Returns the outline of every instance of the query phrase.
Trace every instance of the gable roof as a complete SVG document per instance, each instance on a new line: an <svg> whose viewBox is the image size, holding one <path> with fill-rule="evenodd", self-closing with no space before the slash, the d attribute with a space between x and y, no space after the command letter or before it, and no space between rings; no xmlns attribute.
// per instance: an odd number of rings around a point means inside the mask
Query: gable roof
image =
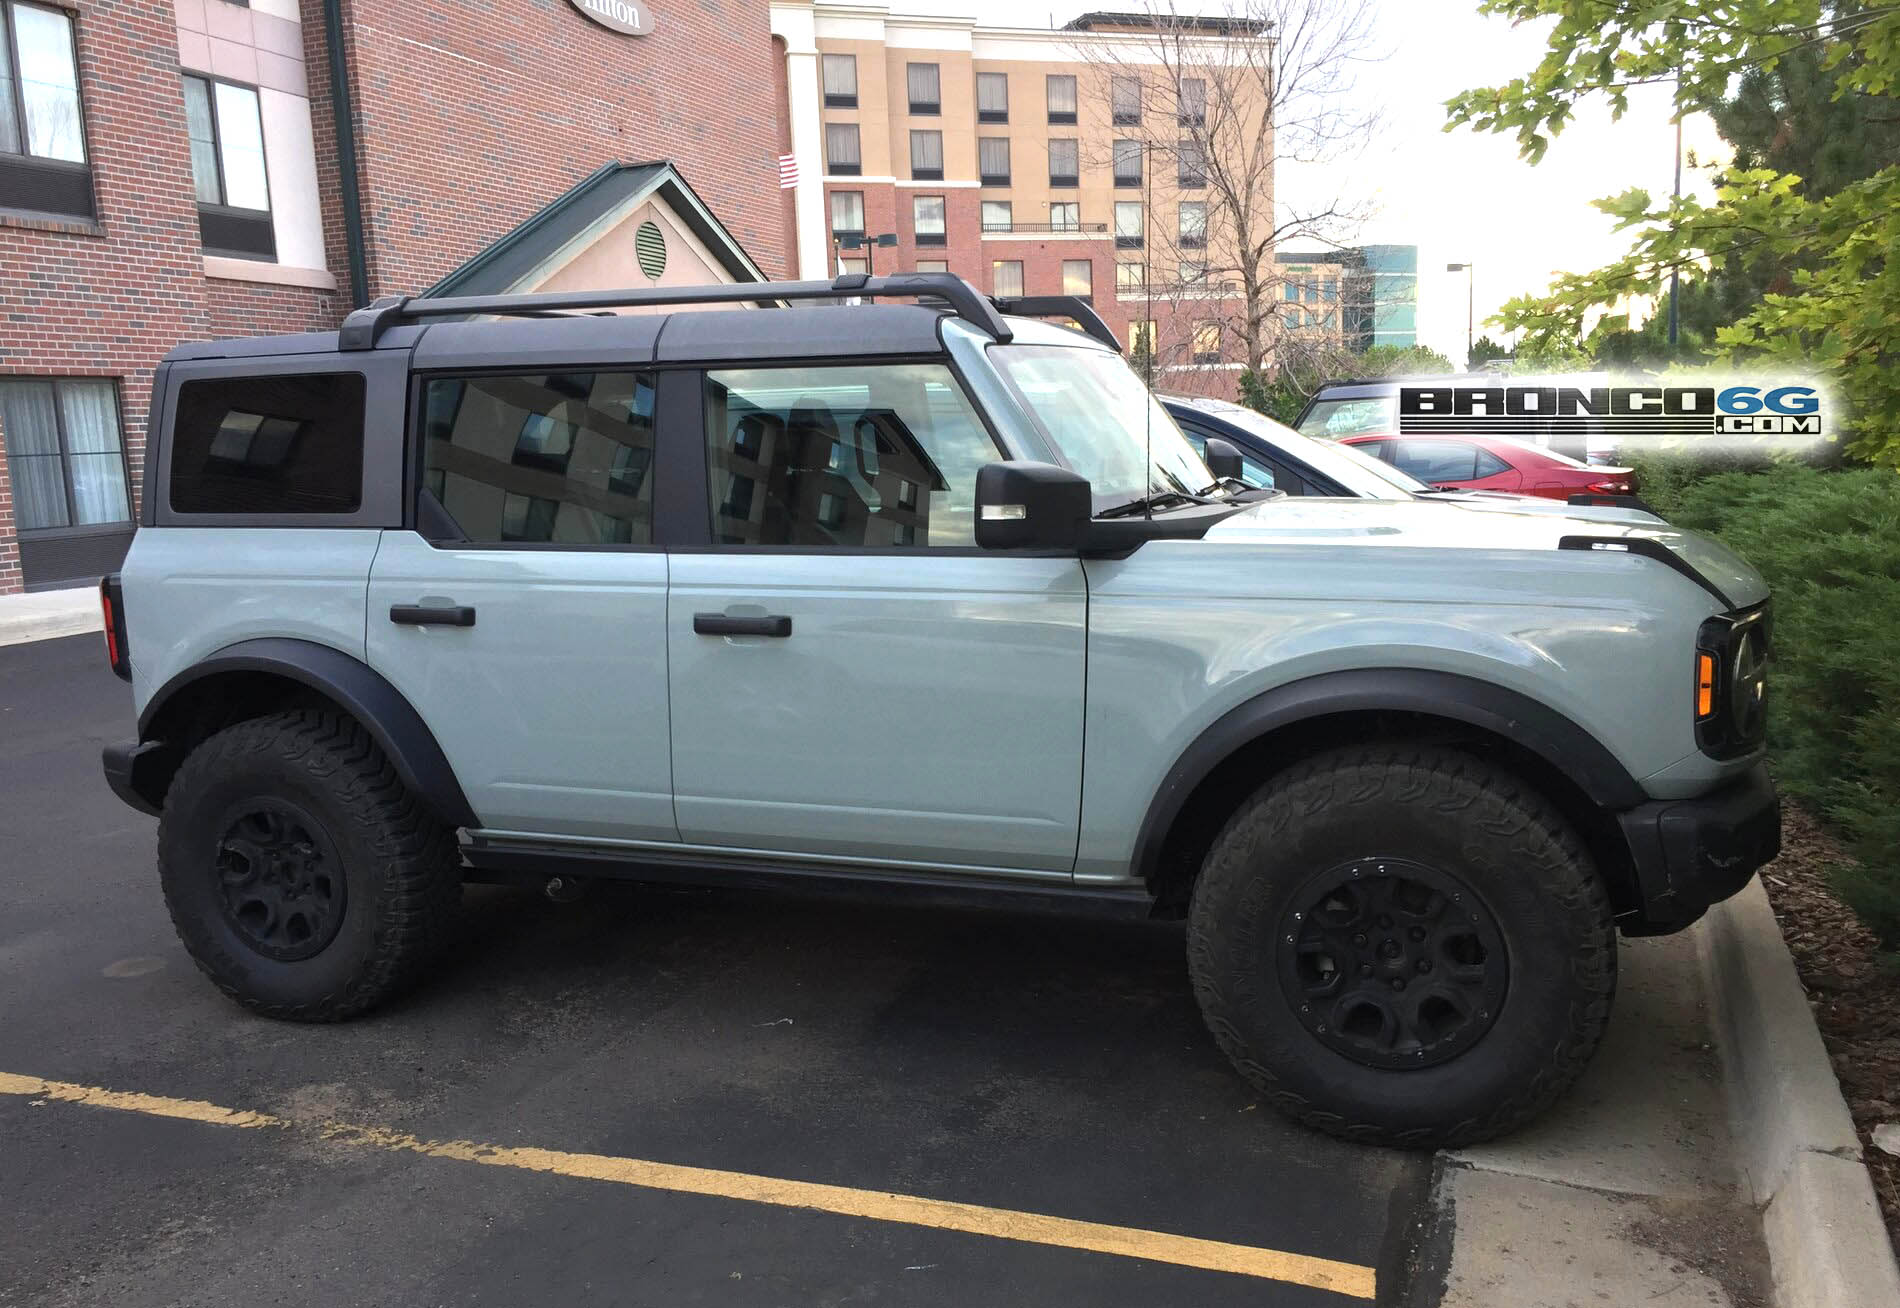
<svg viewBox="0 0 1900 1308"><path fill-rule="evenodd" d="M616 213L629 213L650 198L662 199L737 282L768 280L762 271L669 162L615 163L604 165L423 292L426 297L507 293L601 219Z"/></svg>

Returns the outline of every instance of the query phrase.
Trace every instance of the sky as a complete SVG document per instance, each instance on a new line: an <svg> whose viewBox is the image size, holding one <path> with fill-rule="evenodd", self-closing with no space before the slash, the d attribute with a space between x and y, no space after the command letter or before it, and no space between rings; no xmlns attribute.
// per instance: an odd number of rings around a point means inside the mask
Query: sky
<svg viewBox="0 0 1900 1308"><path fill-rule="evenodd" d="M1613 125L1604 106L1583 107L1536 167L1519 160L1514 135L1444 130L1446 98L1471 87L1500 84L1531 71L1544 49L1541 29L1479 14L1475 0L1363 0L1374 12L1374 39L1385 60L1362 69L1357 94L1380 111L1381 124L1355 155L1323 166L1280 163L1275 190L1281 207L1324 208L1337 196L1369 213L1356 232L1340 232L1340 244L1389 243L1419 246L1419 339L1462 365L1467 337L1467 273L1445 271L1447 262L1473 263L1470 285L1478 336L1486 333L1483 321L1509 298L1543 290L1556 272L1596 268L1626 252L1629 243L1589 201L1640 186L1665 197L1673 184L1674 138L1666 85L1634 88L1628 112ZM970 13L987 25L1058 26L1084 10L1117 7L1113 0L1021 3L1010 0L887 0L894 12ZM1726 153L1710 121L1692 116L1684 125L1684 152L1706 162ZM1684 191L1707 191L1704 177L1685 164ZM1273 0L1256 0L1263 12Z"/></svg>

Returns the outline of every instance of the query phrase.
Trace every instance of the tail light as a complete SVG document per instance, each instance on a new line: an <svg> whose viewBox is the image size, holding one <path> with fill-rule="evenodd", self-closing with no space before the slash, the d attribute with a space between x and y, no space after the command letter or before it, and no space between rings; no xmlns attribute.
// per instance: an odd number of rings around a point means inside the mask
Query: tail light
<svg viewBox="0 0 1900 1308"><path fill-rule="evenodd" d="M1627 495L1633 493L1632 482L1627 478L1611 478L1590 483L1587 488L1590 493L1610 495Z"/></svg>
<svg viewBox="0 0 1900 1308"><path fill-rule="evenodd" d="M109 664L114 674L124 680L131 680L120 577L116 573L101 578L100 589L104 634Z"/></svg>

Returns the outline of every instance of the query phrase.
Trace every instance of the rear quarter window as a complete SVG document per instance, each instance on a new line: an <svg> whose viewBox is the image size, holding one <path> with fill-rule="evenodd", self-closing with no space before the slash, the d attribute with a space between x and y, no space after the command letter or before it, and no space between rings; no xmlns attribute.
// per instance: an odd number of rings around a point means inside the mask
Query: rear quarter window
<svg viewBox="0 0 1900 1308"><path fill-rule="evenodd" d="M362 507L366 378L356 371L318 374L238 377L186 381L179 387L170 453L170 509L179 514L244 515L348 514Z"/></svg>

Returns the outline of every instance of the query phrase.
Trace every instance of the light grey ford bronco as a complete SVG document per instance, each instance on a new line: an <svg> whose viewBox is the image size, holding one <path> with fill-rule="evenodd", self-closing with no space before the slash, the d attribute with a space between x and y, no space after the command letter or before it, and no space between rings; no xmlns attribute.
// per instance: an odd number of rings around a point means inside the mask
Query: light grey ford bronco
<svg viewBox="0 0 1900 1308"><path fill-rule="evenodd" d="M332 333L182 345L157 370L140 528L121 573L103 582L111 660L134 689L138 735L103 759L116 793L159 819L159 878L178 932L201 969L237 1002L279 1018L331 1021L360 1013L427 971L467 880L726 882L883 889L928 905L959 897L1186 918L1187 962L1209 1029L1244 1077L1299 1120L1353 1138L1417 1145L1473 1141L1526 1121L1575 1078L1602 1036L1614 990L1617 936L1675 931L1739 888L1779 847L1778 807L1761 761L1769 598L1757 573L1717 544L1625 507L1530 513L1433 501L1293 498L1242 488L1231 447L1198 455L1114 350L1113 336L1079 300L992 301L948 274L373 304Z"/></svg>

